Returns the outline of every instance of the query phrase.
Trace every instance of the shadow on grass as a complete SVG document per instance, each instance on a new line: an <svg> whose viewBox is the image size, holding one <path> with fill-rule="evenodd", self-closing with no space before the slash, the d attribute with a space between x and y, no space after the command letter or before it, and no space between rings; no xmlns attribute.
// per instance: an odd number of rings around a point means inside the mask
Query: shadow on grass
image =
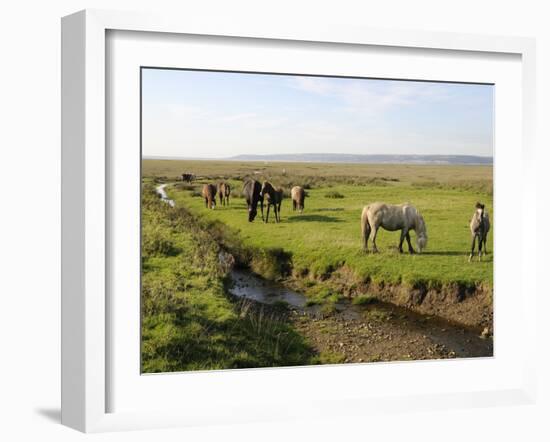
<svg viewBox="0 0 550 442"><path fill-rule="evenodd" d="M322 212L337 212L346 210L343 208L338 207L339 208L321 208L317 209L317 211Z"/></svg>
<svg viewBox="0 0 550 442"><path fill-rule="evenodd" d="M464 251L424 251L423 250L422 255L445 256L468 256L470 252Z"/></svg>
<svg viewBox="0 0 550 442"><path fill-rule="evenodd" d="M303 221L310 222L328 222L332 223L339 222L343 221L334 217L323 215L298 215L296 216L292 216L288 217L288 222L299 222Z"/></svg>

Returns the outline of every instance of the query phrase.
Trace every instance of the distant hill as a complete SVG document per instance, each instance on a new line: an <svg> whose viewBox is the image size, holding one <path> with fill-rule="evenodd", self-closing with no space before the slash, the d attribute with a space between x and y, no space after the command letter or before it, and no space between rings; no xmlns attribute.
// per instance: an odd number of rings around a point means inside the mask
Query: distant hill
<svg viewBox="0 0 550 442"><path fill-rule="evenodd" d="M281 154L261 155L247 154L234 156L226 158L203 158L160 156L144 156L143 159L160 160L217 160L236 161L275 162L305 162L350 163L391 164L433 164L466 165L493 165L493 157L487 157L467 155L403 155L381 154L340 154L304 153L302 154Z"/></svg>
<svg viewBox="0 0 550 442"><path fill-rule="evenodd" d="M249 154L233 156L225 159L233 161L254 161L309 162L351 163L367 163L382 164L386 163L399 164L442 164L471 165L493 165L493 157L487 157L467 155L405 155L377 154L371 155L367 154L363 155L357 154L327 154L305 153L303 154L287 154L255 155Z"/></svg>

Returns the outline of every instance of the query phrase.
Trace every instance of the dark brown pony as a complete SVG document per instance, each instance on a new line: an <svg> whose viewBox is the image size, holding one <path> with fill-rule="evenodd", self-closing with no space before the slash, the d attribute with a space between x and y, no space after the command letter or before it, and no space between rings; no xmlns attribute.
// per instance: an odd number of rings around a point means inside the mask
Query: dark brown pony
<svg viewBox="0 0 550 442"><path fill-rule="evenodd" d="M294 186L291 190L291 196L293 208L293 212L294 211L298 210L301 214L304 208L305 193L304 189L300 186Z"/></svg>
<svg viewBox="0 0 550 442"><path fill-rule="evenodd" d="M272 205L274 209L275 219L277 223L280 222L280 213L281 205L283 197L283 189L279 188L275 189L269 181L265 181L262 187L260 197L262 201L267 195L267 212L265 220L266 224L268 222L270 207ZM262 219L263 217L263 204L262 206Z"/></svg>
<svg viewBox="0 0 550 442"><path fill-rule="evenodd" d="M182 182L192 182L194 179L195 178L193 174L189 173L183 173L180 177Z"/></svg>
<svg viewBox="0 0 550 442"><path fill-rule="evenodd" d="M212 184L204 184L202 191L202 195L205 200L205 206L210 209L214 209L216 205L216 198L215 200L216 192L216 186Z"/></svg>
<svg viewBox="0 0 550 442"><path fill-rule="evenodd" d="M219 183L218 184L218 195L220 203L220 205L229 205L229 198L231 191L229 183L221 182Z"/></svg>
<svg viewBox="0 0 550 442"><path fill-rule="evenodd" d="M253 222L257 214L257 207L259 201L261 205L262 215L263 220L263 198L260 198L261 189L261 185L257 180L249 179L244 182L242 193L247 203L248 209L248 218L249 222Z"/></svg>

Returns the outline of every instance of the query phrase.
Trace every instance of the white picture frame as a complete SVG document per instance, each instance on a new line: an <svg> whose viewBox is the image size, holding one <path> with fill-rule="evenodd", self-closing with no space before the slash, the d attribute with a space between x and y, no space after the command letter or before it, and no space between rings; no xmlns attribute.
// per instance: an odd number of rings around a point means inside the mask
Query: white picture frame
<svg viewBox="0 0 550 442"><path fill-rule="evenodd" d="M193 410L171 406L155 410L111 411L107 400L111 389L109 372L113 357L107 337L111 316L107 293L109 270L108 244L111 239L108 224L110 198L106 123L110 112L107 106L108 80L106 76L107 51L106 36L109 31L133 31L161 33L165 35L211 36L282 41L289 45L305 42L312 44L365 45L383 48L423 49L472 53L481 58L486 54L511 54L521 59L521 108L521 151L523 182L520 192L522 206L535 208L535 177L528 172L534 161L535 51L534 40L525 38L347 28L340 26L318 28L311 24L300 29L278 23L271 28L213 23L185 19L107 11L87 10L63 18L62 23L62 423L84 432L208 424L218 422L246 422L301 417L333 416L336 401L340 415L358 415L381 410L392 412L413 409L427 409L531 403L535 397L534 323L536 300L535 267L528 264L535 255L535 245L523 240L518 254L521 265L521 317L517 319L526 343L522 353L517 356L522 372L507 385L485 389L478 387L460 392L432 391L425 394L378 394L375 398L360 394L352 397L335 393L324 400L312 399L308 408L276 405L258 407L253 400L254 390L236 406L241 413L237 415L212 408L210 414L200 407ZM294 369L247 372L252 383L269 379L276 384L283 373L287 378ZM413 363L405 369L431 371L442 370L438 364ZM354 376L360 376L364 364L346 368ZM210 373L199 373L192 382L208 381ZM318 367L305 370L322 370L336 373L341 367ZM241 382L247 371L241 371L231 379ZM378 371L390 365L378 365ZM529 217L535 215L530 208Z"/></svg>

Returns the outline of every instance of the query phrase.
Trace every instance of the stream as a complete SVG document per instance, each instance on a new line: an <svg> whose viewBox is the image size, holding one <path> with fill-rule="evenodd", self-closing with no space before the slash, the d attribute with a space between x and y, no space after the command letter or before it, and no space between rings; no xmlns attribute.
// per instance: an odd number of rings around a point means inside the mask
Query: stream
<svg viewBox="0 0 550 442"><path fill-rule="evenodd" d="M162 201L168 204L172 207L175 207L175 203L174 200L168 198L165 188L166 188L167 184L163 184L156 187L156 193L158 194Z"/></svg>
<svg viewBox="0 0 550 442"><path fill-rule="evenodd" d="M356 305L347 300L342 300L335 304L335 311L328 315L323 313L321 305L308 305L306 296L283 286L277 282L266 280L247 270L234 269L231 274L234 286L228 291L236 297L249 299L259 303L270 305L284 303L293 311L301 332L322 348L338 351L346 355L346 362L372 360L373 355L382 355L381 360L392 360L401 359L403 355L408 355L413 359L435 359L451 357L470 357L493 356L493 339L480 336L480 330L463 327L435 316L422 315L405 308L386 303L378 302L366 305Z"/></svg>

